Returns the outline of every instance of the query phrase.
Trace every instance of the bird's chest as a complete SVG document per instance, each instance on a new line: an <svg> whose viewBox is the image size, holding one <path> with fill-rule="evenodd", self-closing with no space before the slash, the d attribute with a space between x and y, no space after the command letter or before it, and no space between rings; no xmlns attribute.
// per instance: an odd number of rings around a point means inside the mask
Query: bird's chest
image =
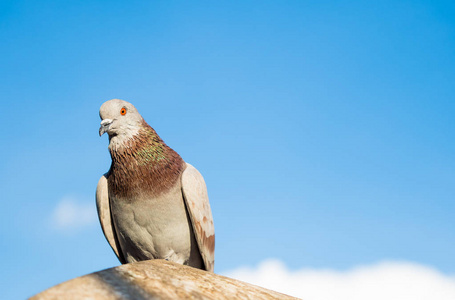
<svg viewBox="0 0 455 300"><path fill-rule="evenodd" d="M190 238L191 223L190 223L181 191L181 185L178 183L170 190L157 196L151 195L147 193L136 193L134 197L126 198L109 190L109 194L112 218L121 248L128 260L133 261L156 258L166 258L171 255L180 255L183 261L189 255L191 243Z"/></svg>
<svg viewBox="0 0 455 300"><path fill-rule="evenodd" d="M148 199L153 195L166 195L172 192L175 187L180 185L181 174L172 170L172 164L160 164L156 165L148 164L142 164L140 160L126 156L127 158L118 162L113 162L108 177L108 187L111 195L115 195L115 197L121 198L126 201L135 201L142 198L146 194Z"/></svg>

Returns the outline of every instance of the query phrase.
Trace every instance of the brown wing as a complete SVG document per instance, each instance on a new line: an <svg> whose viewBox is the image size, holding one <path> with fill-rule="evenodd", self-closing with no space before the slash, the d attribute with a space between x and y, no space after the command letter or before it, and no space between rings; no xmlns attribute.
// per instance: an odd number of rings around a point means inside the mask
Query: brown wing
<svg viewBox="0 0 455 300"><path fill-rule="evenodd" d="M104 174L100 179L97 186L96 195L96 201L98 214L102 229L105 237L119 260L122 264L126 263L118 243L111 217L110 205L109 203L107 177Z"/></svg>
<svg viewBox="0 0 455 300"><path fill-rule="evenodd" d="M187 208L191 219L192 225L199 249L207 271L213 272L214 268L214 259L215 237L213 219L211 211L205 182L201 174L191 165L187 163L187 166L182 175L182 189Z"/></svg>

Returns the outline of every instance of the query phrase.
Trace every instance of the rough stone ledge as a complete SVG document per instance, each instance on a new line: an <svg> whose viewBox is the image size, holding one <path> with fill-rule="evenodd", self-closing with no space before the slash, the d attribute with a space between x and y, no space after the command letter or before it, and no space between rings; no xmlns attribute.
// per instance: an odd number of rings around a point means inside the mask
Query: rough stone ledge
<svg viewBox="0 0 455 300"><path fill-rule="evenodd" d="M162 260L149 260L123 265L93 273L70 280L50 288L30 298L32 300L67 299L133 299L137 300L150 299L278 299L298 299L277 292L219 275L193 268Z"/></svg>

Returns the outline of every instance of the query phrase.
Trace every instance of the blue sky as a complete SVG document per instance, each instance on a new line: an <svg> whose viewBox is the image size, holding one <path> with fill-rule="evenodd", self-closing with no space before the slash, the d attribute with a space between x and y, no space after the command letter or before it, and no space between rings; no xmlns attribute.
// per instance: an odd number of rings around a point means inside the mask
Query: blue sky
<svg viewBox="0 0 455 300"><path fill-rule="evenodd" d="M96 219L94 193L98 179L110 166L107 137L98 138L100 104L114 97L130 101L173 149L205 175L217 232L215 272L225 272L239 267L256 265L269 258L278 259L290 269L311 268L341 270L385 260L407 261L435 268L444 274L455 274L455 129L455 5L449 1L384 1L375 4L362 1L127 1L0 1L0 91L2 100L0 186L2 191L0 217L0 253L3 258L0 279L6 298L23 298L71 278L119 264L103 236ZM61 220L57 213L70 210ZM71 209L81 215L74 219Z"/></svg>

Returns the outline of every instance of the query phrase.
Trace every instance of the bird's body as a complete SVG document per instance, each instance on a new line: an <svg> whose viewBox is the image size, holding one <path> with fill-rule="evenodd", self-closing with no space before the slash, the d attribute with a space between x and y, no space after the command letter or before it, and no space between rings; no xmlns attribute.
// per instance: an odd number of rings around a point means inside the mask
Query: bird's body
<svg viewBox="0 0 455 300"><path fill-rule="evenodd" d="M100 110L100 115L103 120L100 135L103 129L109 133L110 140L109 149L112 160L110 171L102 176L97 186L97 207L103 231L112 248L122 263L151 259L164 259L206 270L213 271L214 257L214 234L213 223L204 180L194 167L184 162L178 154L164 143L154 130L144 121L130 103L116 99L105 102ZM103 122L110 127L105 129ZM112 117L118 112L117 119ZM127 119L129 112L132 118Z"/></svg>

